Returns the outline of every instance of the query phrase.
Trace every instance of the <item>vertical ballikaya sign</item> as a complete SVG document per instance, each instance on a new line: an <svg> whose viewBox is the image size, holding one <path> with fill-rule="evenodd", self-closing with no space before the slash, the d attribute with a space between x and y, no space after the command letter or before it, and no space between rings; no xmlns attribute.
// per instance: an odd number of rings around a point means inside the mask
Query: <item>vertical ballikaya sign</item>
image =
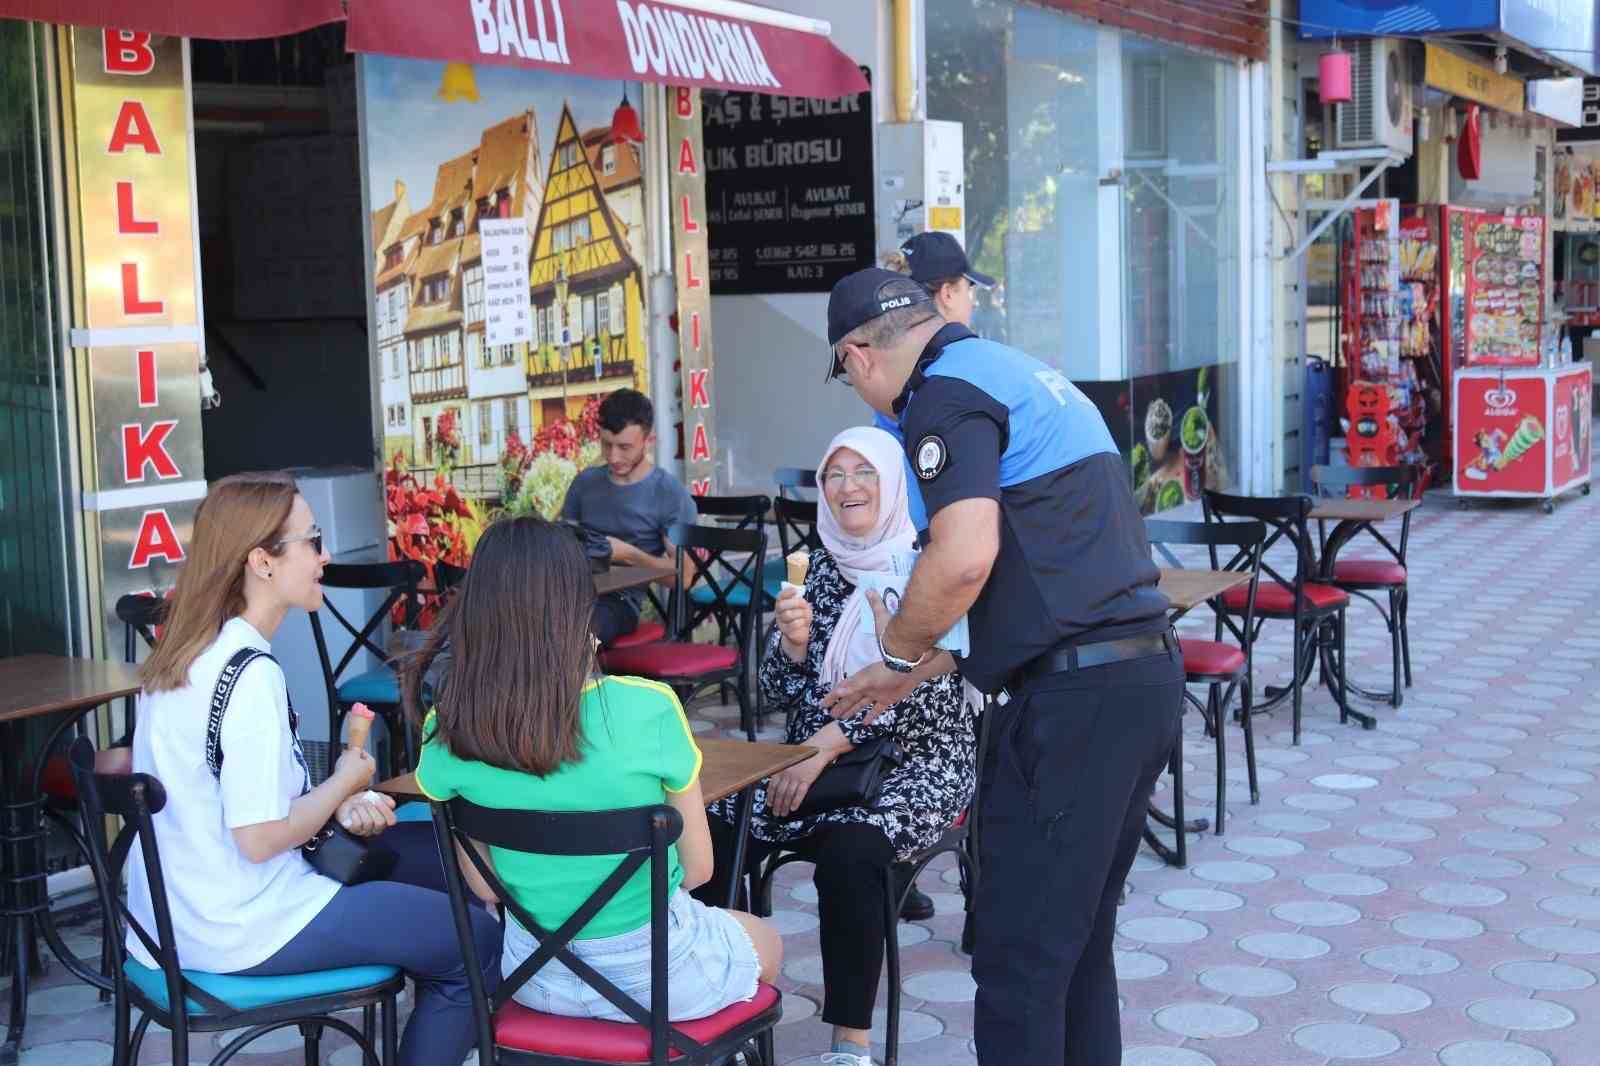
<svg viewBox="0 0 1600 1066"><path fill-rule="evenodd" d="M83 505L100 545L100 598L108 609L122 593L168 586L182 561L196 506L205 493L199 394L200 331L186 41L133 30L73 28L71 103L76 144L76 256L81 262L71 338L89 405L84 438Z"/></svg>
<svg viewBox="0 0 1600 1066"><path fill-rule="evenodd" d="M710 336L708 247L702 134L699 89L682 86L668 87L668 143L671 176L674 270L676 277L678 329L684 421L684 479L695 495L706 495L716 491L712 345Z"/></svg>

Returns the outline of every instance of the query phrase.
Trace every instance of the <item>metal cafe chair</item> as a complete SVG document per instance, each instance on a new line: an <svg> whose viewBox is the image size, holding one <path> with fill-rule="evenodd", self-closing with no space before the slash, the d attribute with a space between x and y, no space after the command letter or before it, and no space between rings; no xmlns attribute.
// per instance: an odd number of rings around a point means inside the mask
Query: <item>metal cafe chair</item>
<svg viewBox="0 0 1600 1066"><path fill-rule="evenodd" d="M1262 498L1233 496L1207 489L1201 497L1207 522L1220 523L1229 518L1261 521L1269 531L1261 549L1261 574L1266 578L1255 591L1253 643L1266 621L1292 621L1294 628L1291 685L1273 695L1256 710L1262 713L1288 697L1293 705L1292 732L1294 743L1298 745L1302 726L1303 688L1321 651L1340 712L1341 724L1354 717L1367 728L1376 727L1374 719L1349 707L1345 663L1345 616L1350 594L1320 580L1307 522L1314 501L1304 496ZM1237 587L1220 597L1221 614L1237 617L1244 615L1251 590ZM1294 569L1290 575L1271 562L1269 552L1280 544L1294 554ZM1325 632L1331 628L1331 640L1325 640Z"/></svg>
<svg viewBox="0 0 1600 1066"><path fill-rule="evenodd" d="M264 1035L294 1027L302 1033L307 1063L320 1062L320 1042L325 1029L340 1032L358 1044L365 1064L393 1063L397 1047L397 1000L405 979L396 967L373 965L281 976L249 977L215 974L180 968L154 821L169 799L161 781L147 774L95 774L93 743L79 737L68 751L72 774L87 816L97 824L112 815L127 823L117 854L108 851L102 833L89 833L91 866L100 904L109 917L105 941L114 950L112 970L114 1062L135 1063L152 1022L170 1031L172 1062L188 1063L191 1034L239 1030L209 1062L221 1066ZM150 887L156 929L146 930L129 910L121 895L122 858L129 843L139 847ZM124 927L135 935L158 966L151 968L126 955ZM333 1014L352 1009L362 1010L361 1030ZM382 1015L381 1060L376 1052L375 1032L380 1008ZM134 1007L142 1014L129 1032Z"/></svg>
<svg viewBox="0 0 1600 1066"><path fill-rule="evenodd" d="M336 751L343 717L356 702L363 702L383 718L389 734L391 776L416 765L415 741L402 713L399 680L388 653L372 639L399 603L406 629L416 628L419 607L419 588L427 574L425 565L410 559L374 564L327 564L321 581L325 588L361 590L388 589L380 606L359 627L326 598L321 609L308 615L324 678L329 710L329 742ZM329 650L321 619L324 612L332 616L352 639L349 646L335 663ZM346 676L346 671L363 649L380 659L378 667Z"/></svg>
<svg viewBox="0 0 1600 1066"><path fill-rule="evenodd" d="M755 740L756 722L751 696L749 656L760 600L758 585L767 542L766 533L753 529L722 529L676 524L668 536L677 545L678 567L690 587L702 584L710 591L710 602L695 604L680 585L674 589L670 614L675 626L671 639L631 647L602 650L600 663L607 673L642 676L672 686L686 705L698 691L709 686L733 685L740 706L741 724L749 740ZM702 621L725 618L737 638L732 645L693 643L692 634Z"/></svg>
<svg viewBox="0 0 1600 1066"><path fill-rule="evenodd" d="M814 493L818 490L815 470L810 468L780 467L774 471L774 477L778 490L778 499L803 500L808 498L801 494L807 491Z"/></svg>
<svg viewBox="0 0 1600 1066"><path fill-rule="evenodd" d="M1325 579L1333 585L1367 601L1380 613L1390 634L1394 684L1389 693L1369 693L1357 688L1358 693L1373 699L1386 699L1396 709L1403 704L1403 688L1412 686L1408 624L1408 571L1406 558L1412 512L1403 515L1398 543L1390 540L1373 523L1362 523L1350 536L1366 533L1380 546L1384 555L1377 558L1339 559L1338 552L1347 544L1329 544L1325 523L1319 522L1319 539ZM1396 499L1418 498L1423 486L1422 469L1413 465L1385 467L1337 467L1314 465L1310 476L1322 497L1345 497L1351 487L1380 487L1389 489ZM1377 598L1378 593L1387 595L1387 611Z"/></svg>
<svg viewBox="0 0 1600 1066"><path fill-rule="evenodd" d="M1201 712L1208 733L1215 738L1216 786L1215 834L1223 834L1226 811L1226 725L1228 708L1237 693L1244 740L1251 805L1260 803L1253 729L1251 669L1256 600L1266 528L1259 520L1215 523L1146 519L1146 531L1154 549L1176 568L1183 566L1169 545L1206 545L1212 569L1248 573L1250 578L1237 614L1225 613L1212 604L1216 627L1214 640L1179 637L1187 684L1205 684L1208 693L1204 705L1185 688L1185 700ZM1181 809L1176 811L1177 831L1176 859L1180 867L1186 862L1185 834ZM1181 803L1182 736L1180 732L1173 760L1177 802ZM1217 548L1234 548L1233 557L1222 563ZM1224 641L1225 632L1233 641Z"/></svg>
<svg viewBox="0 0 1600 1066"><path fill-rule="evenodd" d="M772 1030L782 1014L780 991L771 985L759 984L754 998L698 1020L670 1024L668 1017L668 848L682 833L682 818L669 804L596 812L523 811L481 807L459 798L431 805L454 919L466 965L476 1024L479 1061L483 1066L570 1066L602 1063L704 1066L728 1060L754 1040L766 1066L774 1063ZM578 932L642 869L647 869L650 886L651 991L649 1004L638 1003L569 950ZM517 901L473 845L474 841L505 852L570 856L618 856L614 870L557 930L544 929ZM484 990L459 857L463 853L513 917L539 940L539 950L504 978L492 997ZM545 966L558 961L632 1021L627 1023L560 1016L532 1010L513 1000L514 993Z"/></svg>

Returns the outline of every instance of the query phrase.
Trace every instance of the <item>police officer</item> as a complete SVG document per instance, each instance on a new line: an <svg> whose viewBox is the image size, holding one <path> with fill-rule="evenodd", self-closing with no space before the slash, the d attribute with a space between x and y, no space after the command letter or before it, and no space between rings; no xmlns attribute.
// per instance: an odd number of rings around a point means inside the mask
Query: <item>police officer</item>
<svg viewBox="0 0 1600 1066"><path fill-rule="evenodd" d="M959 663L965 676L986 694L1006 693L1006 702L993 706L978 809L980 870L976 906L976 1044L982 1066L1118 1066L1121 1060L1118 998L1112 948L1118 898L1139 843L1150 794L1178 735L1184 673L1124 464L1096 407L1061 374L1032 358L939 318L923 286L900 274L869 268L842 279L831 292L828 313L832 366L889 425L897 422L913 477L912 512L925 546L895 615L873 598L882 659L835 688L826 701L837 716L889 707L912 687L909 675L964 612L969 617L970 651Z"/></svg>

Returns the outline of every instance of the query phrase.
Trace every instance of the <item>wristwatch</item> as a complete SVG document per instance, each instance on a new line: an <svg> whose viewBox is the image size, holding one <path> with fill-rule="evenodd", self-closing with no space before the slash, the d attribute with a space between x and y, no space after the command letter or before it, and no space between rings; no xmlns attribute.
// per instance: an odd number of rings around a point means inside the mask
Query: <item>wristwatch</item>
<svg viewBox="0 0 1600 1066"><path fill-rule="evenodd" d="M915 660L907 660L896 656L889 652L883 643L881 633L877 639L881 657L885 665L892 671L903 674L909 674L919 667L927 657L926 652Z"/></svg>

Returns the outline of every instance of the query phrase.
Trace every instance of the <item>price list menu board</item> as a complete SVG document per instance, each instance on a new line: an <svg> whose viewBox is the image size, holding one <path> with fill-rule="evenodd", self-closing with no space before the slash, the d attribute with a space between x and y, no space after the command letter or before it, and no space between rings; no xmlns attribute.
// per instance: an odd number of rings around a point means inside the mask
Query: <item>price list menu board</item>
<svg viewBox="0 0 1600 1066"><path fill-rule="evenodd" d="M827 100L759 94L704 92L704 141L711 287L714 294L826 292L843 276L873 264L875 223L872 182L873 132L871 92Z"/></svg>

